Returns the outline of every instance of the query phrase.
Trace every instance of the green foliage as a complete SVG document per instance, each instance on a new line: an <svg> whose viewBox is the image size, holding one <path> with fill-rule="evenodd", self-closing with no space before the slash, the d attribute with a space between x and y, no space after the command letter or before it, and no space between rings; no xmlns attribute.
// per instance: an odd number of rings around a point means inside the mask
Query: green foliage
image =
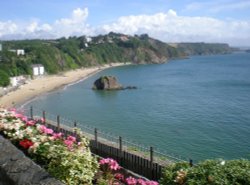
<svg viewBox="0 0 250 185"><path fill-rule="evenodd" d="M1 70L0 71L0 86L3 86L4 87L9 85L10 84L10 80L8 75L5 71Z"/></svg>
<svg viewBox="0 0 250 185"><path fill-rule="evenodd" d="M207 160L196 165L197 166L190 167L188 163L177 163L169 166L165 168L162 179L161 179L160 183L164 185L183 185L181 184L190 185L205 185L209 184L218 185L233 185L231 184L239 185L243 185L250 184L250 161L242 159L240 160L223 161L221 160Z"/></svg>
<svg viewBox="0 0 250 185"><path fill-rule="evenodd" d="M67 39L63 38L55 40L33 40L11 41L7 41L3 42L3 50L1 53L2 60L0 62L0 68L10 76L13 76L27 74L32 75L31 64L41 64L45 66L45 71L50 74L77 68L82 67L119 62L124 63L124 62L143 63L159 63L167 61L168 59L180 57L188 55L205 54L211 54L226 53L230 51L229 45L223 44L186 43L177 44L177 47L173 47L163 42L151 38L146 34L139 36L130 36L111 32L107 35L100 35L92 38L92 41L87 43L87 38L83 36L81 37L71 37ZM25 56L17 56L15 52L8 51L12 49L25 49Z"/></svg>

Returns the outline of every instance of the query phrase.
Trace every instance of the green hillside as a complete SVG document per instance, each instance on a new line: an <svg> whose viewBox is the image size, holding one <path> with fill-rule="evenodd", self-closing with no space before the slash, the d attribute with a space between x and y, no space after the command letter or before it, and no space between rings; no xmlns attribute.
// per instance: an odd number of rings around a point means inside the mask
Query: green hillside
<svg viewBox="0 0 250 185"><path fill-rule="evenodd" d="M0 53L1 58L0 63L0 81L8 76L26 75L32 75L31 64L43 64L47 73L49 74L53 74L75 68L119 62L130 62L138 64L145 63L163 63L170 59L175 58L184 57L188 55L199 54L211 54L226 53L230 51L230 47L225 44L186 43L175 44L174 46L149 37L147 34L131 36L111 32L111 33L90 38L84 36L78 37L62 38L54 40L33 40L11 41L2 41L3 49ZM19 56L14 52L9 50L15 50L18 49L25 49L25 56Z"/></svg>

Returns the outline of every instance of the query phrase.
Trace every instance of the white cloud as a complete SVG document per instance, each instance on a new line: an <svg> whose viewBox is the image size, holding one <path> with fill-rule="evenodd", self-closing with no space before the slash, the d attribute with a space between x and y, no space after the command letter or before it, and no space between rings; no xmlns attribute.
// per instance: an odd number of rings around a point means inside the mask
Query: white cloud
<svg viewBox="0 0 250 185"><path fill-rule="evenodd" d="M6 34L11 34L15 33L18 29L18 27L14 22L10 21L2 22L0 20L0 37Z"/></svg>
<svg viewBox="0 0 250 185"><path fill-rule="evenodd" d="M44 24L41 26L41 30L46 31L47 32L52 30L52 27L48 24Z"/></svg>
<svg viewBox="0 0 250 185"><path fill-rule="evenodd" d="M207 17L198 17L178 16L176 12L170 9L167 13L159 13L152 15L148 15L128 16L119 18L116 22L102 26L100 30L107 33L111 31L120 32L128 34L138 34L147 33L151 36L167 42L202 42L200 41L209 42L229 42L234 45L241 44L250 44L250 21L239 21L235 20L225 21L213 18ZM246 43L242 43L243 40Z"/></svg>
<svg viewBox="0 0 250 185"><path fill-rule="evenodd" d="M52 24L48 24L46 23L40 24L40 20L35 20L29 21L25 23L16 23L12 21L0 22L0 39L19 39L30 38L28 39L39 38L48 39L52 38L67 37L75 35L82 35L86 34L88 35L92 33L93 32L89 25L85 22L88 16L88 10L87 8L81 9L82 8L78 8L74 10L69 18L64 18L57 20Z"/></svg>
<svg viewBox="0 0 250 185"><path fill-rule="evenodd" d="M89 34L91 33L91 29L89 25L86 22L89 13L87 8L81 9L82 8L78 8L74 10L73 10L72 14L70 18L65 18L58 20L56 20L54 26L53 24L53 29L55 33L55 35L60 37L65 36L67 37L73 35L78 35Z"/></svg>
<svg viewBox="0 0 250 185"><path fill-rule="evenodd" d="M29 26L28 24L26 31L27 29L27 32L33 33L34 32L38 29L38 22L34 22L36 21L32 22Z"/></svg>
<svg viewBox="0 0 250 185"><path fill-rule="evenodd" d="M82 10L83 9L78 8L74 10L73 11L71 18L63 18L59 20L56 20L55 24L57 25L70 26L78 24L83 24L87 18L88 16L88 9L86 8Z"/></svg>
<svg viewBox="0 0 250 185"><path fill-rule="evenodd" d="M124 16L109 24L101 25L98 27L92 27L87 24L87 20L89 13L87 8L82 9L78 8L71 13L70 17L57 20L53 24L41 23L37 19L27 23L16 23L12 21L0 22L0 39L9 39L40 38L47 39L72 36L104 34L110 32L110 31L123 33L133 35L147 33L152 37L168 42L226 42L235 45L249 45L250 41L250 21L228 20L222 20L209 17L201 17L179 16L174 10L170 10L167 12L162 12L150 15Z"/></svg>

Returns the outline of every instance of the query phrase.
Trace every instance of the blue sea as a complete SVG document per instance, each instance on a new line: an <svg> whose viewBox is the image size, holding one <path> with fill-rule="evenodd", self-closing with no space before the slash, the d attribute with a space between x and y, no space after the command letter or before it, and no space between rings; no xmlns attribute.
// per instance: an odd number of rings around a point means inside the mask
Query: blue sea
<svg viewBox="0 0 250 185"><path fill-rule="evenodd" d="M193 56L187 59L172 60L165 64L143 65L134 65L117 67L108 69L92 76L86 80L45 95L39 97L26 105L26 107L32 106L56 115L57 114L76 120L80 120L84 124L92 126L104 131L113 133L120 136L139 142L147 146L151 146L178 155L198 161L199 160L219 158L230 159L246 158L250 160L250 53L239 52L226 55L202 56ZM138 86L137 90L112 91L104 92L91 90L93 83L101 75L112 75L116 76L121 84L125 85Z"/></svg>

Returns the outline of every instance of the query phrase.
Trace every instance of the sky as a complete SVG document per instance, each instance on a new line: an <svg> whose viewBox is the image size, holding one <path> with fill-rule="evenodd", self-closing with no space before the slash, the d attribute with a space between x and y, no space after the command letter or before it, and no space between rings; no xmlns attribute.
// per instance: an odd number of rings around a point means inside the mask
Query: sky
<svg viewBox="0 0 250 185"><path fill-rule="evenodd" d="M250 0L153 0L128 0L124 1L118 0L0 0L0 40L33 39L51 39L63 37L86 35L91 36L108 33L112 31L131 35L147 33L151 37L167 42L207 42L228 43L232 46L250 46Z"/></svg>

